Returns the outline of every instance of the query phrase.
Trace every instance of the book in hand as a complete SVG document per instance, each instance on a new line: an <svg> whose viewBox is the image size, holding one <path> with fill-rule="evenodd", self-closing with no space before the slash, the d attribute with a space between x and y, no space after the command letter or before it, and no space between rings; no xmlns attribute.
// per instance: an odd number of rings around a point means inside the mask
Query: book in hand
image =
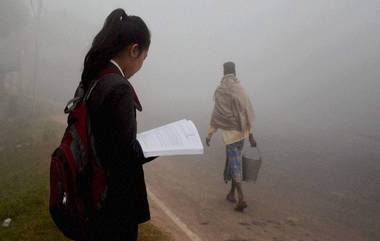
<svg viewBox="0 0 380 241"><path fill-rule="evenodd" d="M148 131L137 134L137 138L142 148L145 157L162 156L185 155L190 155L203 154L203 146L197 129L193 122L189 120L183 119Z"/></svg>

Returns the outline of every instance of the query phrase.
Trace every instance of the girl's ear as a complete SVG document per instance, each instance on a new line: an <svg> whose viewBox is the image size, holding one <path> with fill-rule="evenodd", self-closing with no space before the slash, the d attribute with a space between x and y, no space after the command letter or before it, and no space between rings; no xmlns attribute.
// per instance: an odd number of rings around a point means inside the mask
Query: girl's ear
<svg viewBox="0 0 380 241"><path fill-rule="evenodd" d="M134 58L138 58L140 55L140 48L138 44L132 44L129 48L129 52L130 56Z"/></svg>

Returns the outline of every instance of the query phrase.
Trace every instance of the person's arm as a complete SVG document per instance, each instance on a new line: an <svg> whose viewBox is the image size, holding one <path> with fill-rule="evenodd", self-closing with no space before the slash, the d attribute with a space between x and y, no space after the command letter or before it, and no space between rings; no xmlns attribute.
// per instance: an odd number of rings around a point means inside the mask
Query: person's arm
<svg viewBox="0 0 380 241"><path fill-rule="evenodd" d="M110 109L110 117L113 125L116 130L115 135L115 140L119 143L121 147L120 154L125 157L125 161L133 160L137 160L143 164L151 161L157 157L145 158L140 144L136 138L136 122L135 109L133 97L133 91L131 87L125 84L119 86L112 91L110 95L110 102L108 106Z"/></svg>
<svg viewBox="0 0 380 241"><path fill-rule="evenodd" d="M252 130L251 128L249 136L249 140L251 147L256 147L257 145L257 143L253 135Z"/></svg>

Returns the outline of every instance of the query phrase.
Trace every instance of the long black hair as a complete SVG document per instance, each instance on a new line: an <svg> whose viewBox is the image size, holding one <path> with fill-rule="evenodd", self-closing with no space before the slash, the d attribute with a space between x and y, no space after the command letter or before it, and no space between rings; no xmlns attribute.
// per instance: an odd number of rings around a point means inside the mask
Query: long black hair
<svg viewBox="0 0 380 241"><path fill-rule="evenodd" d="M127 15L123 9L119 8L112 11L106 19L103 27L94 39L91 47L84 60L84 66L81 79L84 88L86 91L93 80L94 80L102 69L106 67L110 60L118 55L123 50L131 44L138 44L141 51L145 50L149 48L151 35L149 30L146 24L140 17L136 16Z"/></svg>

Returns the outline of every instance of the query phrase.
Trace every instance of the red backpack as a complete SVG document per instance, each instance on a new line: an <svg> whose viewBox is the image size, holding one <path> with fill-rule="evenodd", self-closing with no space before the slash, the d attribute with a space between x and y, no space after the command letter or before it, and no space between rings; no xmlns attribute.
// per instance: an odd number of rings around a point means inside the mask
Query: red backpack
<svg viewBox="0 0 380 241"><path fill-rule="evenodd" d="M65 113L68 113L68 125L66 129L60 145L54 152L51 157L50 176L50 191L49 210L52 218L57 226L63 233L66 237L76 240L86 240L88 237L88 232L91 221L95 218L98 211L102 206L106 197L107 187L107 173L106 169L102 167L96 157L94 146L94 140L91 134L87 103L88 98L99 80L95 80L88 93L84 94L82 84L78 89L74 98L70 100L65 109Z"/></svg>

